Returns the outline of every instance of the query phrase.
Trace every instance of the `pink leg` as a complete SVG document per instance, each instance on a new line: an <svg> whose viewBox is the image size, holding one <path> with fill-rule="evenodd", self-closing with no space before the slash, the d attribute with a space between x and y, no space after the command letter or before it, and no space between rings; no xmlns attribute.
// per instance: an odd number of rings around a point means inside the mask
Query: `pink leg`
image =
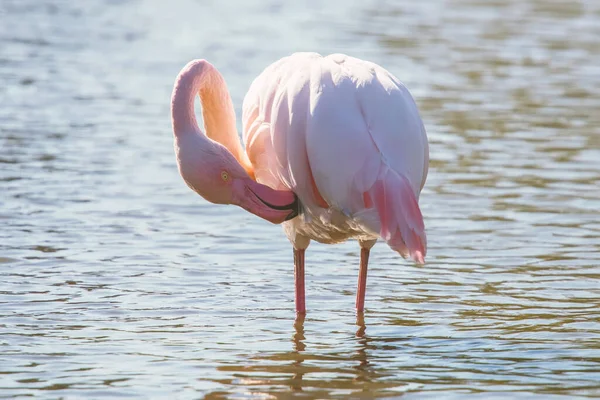
<svg viewBox="0 0 600 400"><path fill-rule="evenodd" d="M305 249L294 249L294 263L295 285L295 298L296 314L306 314L305 297L305 270L304 266L305 254Z"/></svg>
<svg viewBox="0 0 600 400"><path fill-rule="evenodd" d="M361 248L360 266L357 291L356 302L356 308L357 312L362 313L364 310L364 305L366 289L367 272L370 249L365 247Z"/></svg>

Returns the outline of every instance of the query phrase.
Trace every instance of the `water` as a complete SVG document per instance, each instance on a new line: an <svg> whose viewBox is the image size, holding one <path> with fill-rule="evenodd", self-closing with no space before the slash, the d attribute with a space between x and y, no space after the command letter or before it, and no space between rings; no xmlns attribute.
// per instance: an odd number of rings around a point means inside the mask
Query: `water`
<svg viewBox="0 0 600 400"><path fill-rule="evenodd" d="M310 398L539 398L600 396L600 43L600 6L593 1L565 2L501 0L316 2L101 0L79 1L3 0L0 9L0 397L73 398L286 398L295 394ZM169 115L169 96L175 76L186 62L199 56L210 60L224 73L239 114L244 93L263 68L284 55L301 50L344 52L383 64L408 85L422 110L431 143L431 172L421 199L430 244L426 267L413 266L379 243L372 252L365 320L357 320L353 310L359 251L355 242L334 246L312 244L307 253L307 298L309 313L305 321L294 321L292 253L281 229L233 207L209 205L186 188L175 169Z"/></svg>

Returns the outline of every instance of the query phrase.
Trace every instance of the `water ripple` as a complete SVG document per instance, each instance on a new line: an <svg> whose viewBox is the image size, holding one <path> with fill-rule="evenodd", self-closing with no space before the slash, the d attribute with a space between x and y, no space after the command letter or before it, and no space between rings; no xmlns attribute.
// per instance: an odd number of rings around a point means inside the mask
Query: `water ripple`
<svg viewBox="0 0 600 400"><path fill-rule="evenodd" d="M600 9L594 1L566 2L500 0L323 2L290 3L182 1L176 4L143 0L68 2L60 0L9 0L1 2L0 54L0 266L0 397L75 398L159 397L198 398L373 398L377 397L430 398L588 398L600 396L600 173L599 60ZM308 318L294 321L291 247L278 227L264 223L240 209L210 205L191 193L178 176L172 152L169 101L173 80L182 65L194 57L208 58L223 71L239 115L242 98L252 79L275 59L297 50L346 52L381 63L402 79L414 94L425 119L431 145L431 169L421 200L430 246L427 266L412 266L380 243L372 253L366 318L357 318L352 311L359 253L355 242L334 246L311 245L307 255Z"/></svg>

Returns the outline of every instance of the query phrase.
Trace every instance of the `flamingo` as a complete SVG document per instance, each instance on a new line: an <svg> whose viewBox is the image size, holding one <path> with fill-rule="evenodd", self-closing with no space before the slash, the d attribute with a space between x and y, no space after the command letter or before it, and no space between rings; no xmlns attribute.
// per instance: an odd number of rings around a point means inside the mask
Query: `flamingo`
<svg viewBox="0 0 600 400"><path fill-rule="evenodd" d="M377 64L341 54L334 54L324 57L316 53L294 53L270 65L253 81L243 102L243 150L236 128L235 112L224 78L212 64L202 59L190 61L179 73L173 89L171 107L175 151L180 174L189 187L210 202L218 204L235 204L272 223L281 224L293 247L295 286L295 308L298 315L305 315L305 252L311 240L328 244L357 238L361 250L356 300L356 312L364 313L367 272L370 250L380 237L401 256L423 265L427 247L424 221L417 201L428 175L429 151L427 135L416 104L408 89L392 74ZM198 93L201 102L205 133L198 127L194 111L194 100Z"/></svg>

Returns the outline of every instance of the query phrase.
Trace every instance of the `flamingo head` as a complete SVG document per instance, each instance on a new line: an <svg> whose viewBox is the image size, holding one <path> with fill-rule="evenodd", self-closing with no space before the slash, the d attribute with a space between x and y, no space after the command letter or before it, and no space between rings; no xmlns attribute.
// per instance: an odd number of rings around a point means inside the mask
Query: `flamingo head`
<svg viewBox="0 0 600 400"><path fill-rule="evenodd" d="M218 142L212 142L213 146L201 149L196 146L181 143L177 139L175 145L179 170L182 177L188 186L209 202L217 204L234 204L274 224L278 224L296 217L300 211L300 203L295 193L289 190L276 190L255 181L230 152ZM188 136L192 141L195 136Z"/></svg>

